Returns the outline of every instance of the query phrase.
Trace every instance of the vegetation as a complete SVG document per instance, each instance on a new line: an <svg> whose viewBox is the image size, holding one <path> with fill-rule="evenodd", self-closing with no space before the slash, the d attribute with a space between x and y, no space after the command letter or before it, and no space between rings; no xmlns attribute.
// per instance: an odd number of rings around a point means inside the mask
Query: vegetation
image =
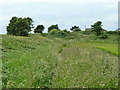
<svg viewBox="0 0 120 90"><path fill-rule="evenodd" d="M55 29L53 29L49 32L50 36L52 35L54 37L61 38L65 38L68 34L68 32Z"/></svg>
<svg viewBox="0 0 120 90"><path fill-rule="evenodd" d="M35 28L34 33L42 33L44 29L44 26L43 25L39 25Z"/></svg>
<svg viewBox="0 0 120 90"><path fill-rule="evenodd" d="M3 40L2 45L3 47L1 48L3 57L2 62L3 62L2 67L3 68L2 73L2 87L5 88L66 88L73 88L71 87L78 88L117 88L118 86L118 52L117 41L118 39L116 35L110 35L110 37L106 39L100 39L93 34L88 35L84 34L81 32L71 32L69 37L69 35L62 39L61 37L59 38L50 37L50 34L43 37L41 34L32 34L27 37L16 36L8 35L2 35ZM55 32L59 31L54 29L49 33ZM75 39L68 39L72 36Z"/></svg>
<svg viewBox="0 0 120 90"><path fill-rule="evenodd" d="M0 47L0 48L2 52L2 87L5 88L117 88L118 86L118 32L112 33L104 32L104 33L101 31L98 33L95 27L100 28L101 24L97 25L100 27L96 27L96 22L93 26L93 31L75 31L80 27L72 28L73 32L68 31L65 29L66 30L61 30L59 29L57 24L55 25L51 25L48 29L48 33L45 33L29 34L28 37L20 36L16 36L20 34L5 35L1 35L2 37L2 47ZM36 26L36 30L40 31L44 30L38 27L38 30ZM12 22L13 20L17 20L12 18ZM12 24L8 25L12 27ZM95 35L97 34L98 36Z"/></svg>
<svg viewBox="0 0 120 90"><path fill-rule="evenodd" d="M62 31L69 34L71 32L69 31L66 29L65 29Z"/></svg>
<svg viewBox="0 0 120 90"><path fill-rule="evenodd" d="M22 18L12 17L12 19L10 21L9 25L7 27L7 34L9 34L19 36L28 36L29 33L33 27L32 21L33 22L31 18L27 17L28 18Z"/></svg>
<svg viewBox="0 0 120 90"><path fill-rule="evenodd" d="M112 34L117 35L119 31L107 31L108 34L111 34L114 35Z"/></svg>
<svg viewBox="0 0 120 90"><path fill-rule="evenodd" d="M53 29L55 29L59 30L57 23L56 25L52 25L48 28L48 32L49 32Z"/></svg>
<svg viewBox="0 0 120 90"><path fill-rule="evenodd" d="M74 26L71 28L69 29L74 32L79 31L80 31L82 30L78 27L80 26Z"/></svg>
<svg viewBox="0 0 120 90"><path fill-rule="evenodd" d="M101 21L97 21L94 25L91 25L93 31L95 31L97 36L100 36L102 34L102 30L103 30L101 26L102 26L102 22Z"/></svg>
<svg viewBox="0 0 120 90"><path fill-rule="evenodd" d="M99 34L99 38L105 39L108 38L108 35L104 33L100 35Z"/></svg>

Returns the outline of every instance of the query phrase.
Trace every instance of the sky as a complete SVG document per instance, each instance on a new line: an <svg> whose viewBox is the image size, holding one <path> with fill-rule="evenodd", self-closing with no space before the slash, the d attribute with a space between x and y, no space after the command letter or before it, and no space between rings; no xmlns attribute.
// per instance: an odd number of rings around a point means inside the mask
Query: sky
<svg viewBox="0 0 120 90"><path fill-rule="evenodd" d="M52 25L54 24L58 24L58 25L61 30L65 29L69 29L68 30L73 26L75 25L80 27L83 30L86 28L84 27L88 28L93 24L98 21L102 21L103 27L104 29L113 31L117 29L118 27L118 1L120 0L1 0L0 7L0 34L5 34L6 32L6 28L9 23L9 21L13 16L22 17L28 17L32 18L34 22L33 23L35 28L37 25L41 25L41 24L45 26L45 31L43 32L47 32L47 28Z"/></svg>

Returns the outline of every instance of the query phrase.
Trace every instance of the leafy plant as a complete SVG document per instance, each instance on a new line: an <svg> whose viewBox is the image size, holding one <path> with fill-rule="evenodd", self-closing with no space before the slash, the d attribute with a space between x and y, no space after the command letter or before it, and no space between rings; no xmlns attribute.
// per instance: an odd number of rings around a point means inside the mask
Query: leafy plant
<svg viewBox="0 0 120 90"><path fill-rule="evenodd" d="M102 39L107 39L108 37L108 35L106 34L102 34L98 37Z"/></svg>
<svg viewBox="0 0 120 90"><path fill-rule="evenodd" d="M43 25L39 25L35 28L34 33L42 33L44 29L44 26Z"/></svg>
<svg viewBox="0 0 120 90"><path fill-rule="evenodd" d="M48 28L48 32L49 32L54 29L55 29L59 30L58 25L57 23L56 25L52 25Z"/></svg>
<svg viewBox="0 0 120 90"><path fill-rule="evenodd" d="M91 25L93 31L95 31L97 36L101 35L102 31L103 31L102 26L102 22L101 21L97 21L96 23L93 24L95 25Z"/></svg>
<svg viewBox="0 0 120 90"><path fill-rule="evenodd" d="M67 36L65 35L69 34L65 32L57 29L54 29L50 31L50 35L53 35L54 37L63 38Z"/></svg>
<svg viewBox="0 0 120 90"><path fill-rule="evenodd" d="M80 31L82 30L78 27L80 26L74 26L71 28L69 29L74 32L79 31Z"/></svg>
<svg viewBox="0 0 120 90"><path fill-rule="evenodd" d="M9 25L7 27L7 34L9 34L19 36L28 36L29 33L33 27L33 23L32 25L33 20L30 18L29 17L25 18L12 17L12 19L10 21Z"/></svg>

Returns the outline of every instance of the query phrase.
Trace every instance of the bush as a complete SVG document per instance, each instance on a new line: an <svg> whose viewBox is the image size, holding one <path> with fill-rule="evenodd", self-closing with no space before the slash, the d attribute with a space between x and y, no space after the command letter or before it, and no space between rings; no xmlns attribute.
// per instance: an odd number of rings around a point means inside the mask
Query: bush
<svg viewBox="0 0 120 90"><path fill-rule="evenodd" d="M102 35L98 36L99 38L104 39L108 38L108 35L106 34L100 34Z"/></svg>
<svg viewBox="0 0 120 90"><path fill-rule="evenodd" d="M60 30L59 29L59 28L57 24L56 25L52 25L48 28L48 32L49 32L54 29Z"/></svg>
<svg viewBox="0 0 120 90"><path fill-rule="evenodd" d="M67 36L67 33L63 31L56 29L54 29L50 31L50 35L53 35L54 37L63 38Z"/></svg>
<svg viewBox="0 0 120 90"><path fill-rule="evenodd" d="M118 31L118 35L120 35L120 31Z"/></svg>
<svg viewBox="0 0 120 90"><path fill-rule="evenodd" d="M67 29L63 30L63 32L68 33L70 33L70 31L66 31L68 30Z"/></svg>
<svg viewBox="0 0 120 90"><path fill-rule="evenodd" d="M82 30L78 28L73 31L75 32L80 31Z"/></svg>
<svg viewBox="0 0 120 90"><path fill-rule="evenodd" d="M114 34L114 35L118 34L118 31L107 31L108 34Z"/></svg>
<svg viewBox="0 0 120 90"><path fill-rule="evenodd" d="M80 26L74 26L71 28L69 29L74 32L79 31L80 31L82 30L78 27Z"/></svg>
<svg viewBox="0 0 120 90"><path fill-rule="evenodd" d="M53 29L49 32L50 34L51 35L56 35L59 30L55 29Z"/></svg>

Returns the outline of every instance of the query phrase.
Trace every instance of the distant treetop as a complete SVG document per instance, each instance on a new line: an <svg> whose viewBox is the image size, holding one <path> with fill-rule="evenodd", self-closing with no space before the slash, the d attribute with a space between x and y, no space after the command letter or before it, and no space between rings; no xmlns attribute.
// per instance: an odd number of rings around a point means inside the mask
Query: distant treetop
<svg viewBox="0 0 120 90"><path fill-rule="evenodd" d="M80 31L82 30L78 27L80 26L74 26L71 28L69 29L74 32L79 31Z"/></svg>
<svg viewBox="0 0 120 90"><path fill-rule="evenodd" d="M56 25L52 25L48 28L48 32L49 32L53 29L55 29L59 30L58 25L57 23Z"/></svg>
<svg viewBox="0 0 120 90"><path fill-rule="evenodd" d="M45 27L43 25L39 25L34 29L34 33L42 33Z"/></svg>
<svg viewBox="0 0 120 90"><path fill-rule="evenodd" d="M33 23L32 25L33 20L30 18L29 17L25 18L12 17L12 19L11 19L9 24L6 29L7 29L7 34L10 34L18 36L28 36L29 33L33 27Z"/></svg>

